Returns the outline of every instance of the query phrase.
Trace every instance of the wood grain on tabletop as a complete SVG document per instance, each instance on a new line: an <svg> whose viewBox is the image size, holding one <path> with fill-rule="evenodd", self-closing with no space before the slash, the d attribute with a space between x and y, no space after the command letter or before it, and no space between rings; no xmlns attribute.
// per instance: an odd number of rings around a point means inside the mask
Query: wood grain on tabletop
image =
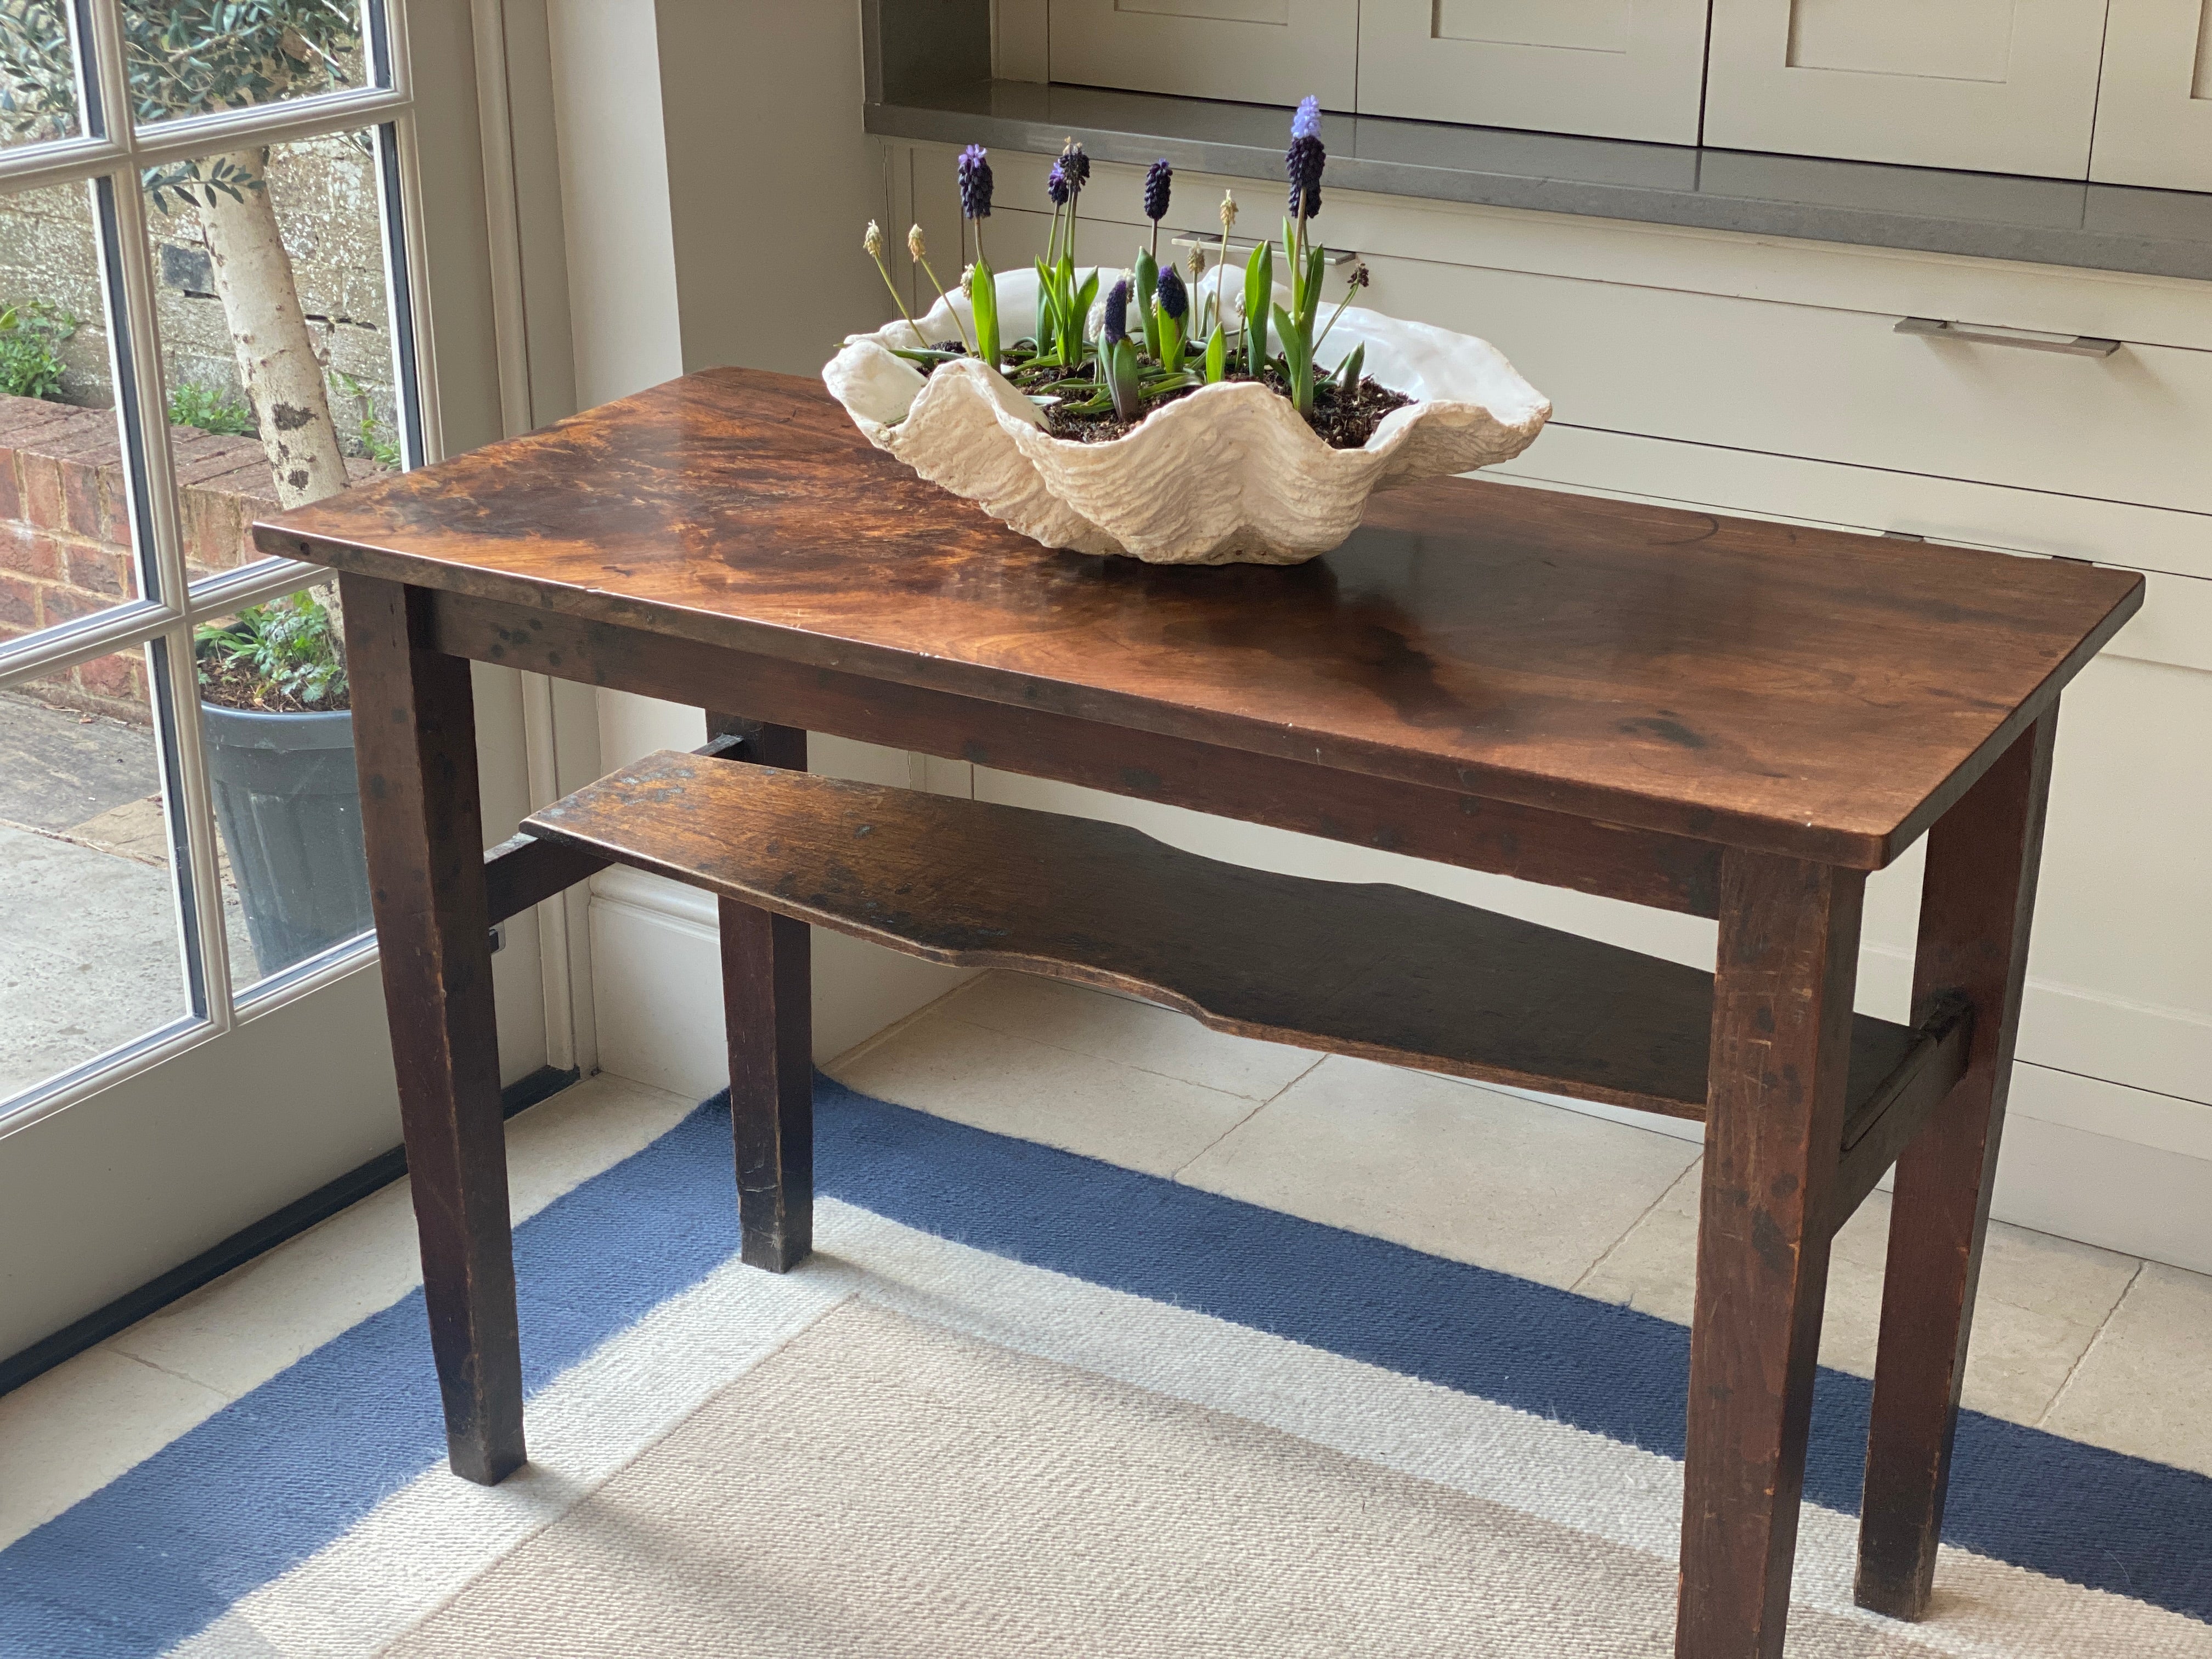
<svg viewBox="0 0 2212 1659"><path fill-rule="evenodd" d="M818 664L1623 823L1871 868L1903 850L2142 602L2135 574L1449 478L1378 495L1360 532L1336 552L1300 567L1162 568L1042 549L872 449L817 381L729 368L695 374L540 430L301 507L258 530L262 549L386 577L665 630Z"/></svg>

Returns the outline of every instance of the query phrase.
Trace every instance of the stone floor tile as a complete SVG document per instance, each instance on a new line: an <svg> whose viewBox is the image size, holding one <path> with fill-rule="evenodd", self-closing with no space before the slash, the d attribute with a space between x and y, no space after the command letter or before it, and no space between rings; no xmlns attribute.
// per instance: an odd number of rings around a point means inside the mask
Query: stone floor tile
<svg viewBox="0 0 2212 1659"><path fill-rule="evenodd" d="M155 1313L111 1340L118 1352L214 1389L223 1400L239 1397L355 1323L398 1300L422 1282L410 1192L403 1179ZM694 1109L694 1102L604 1073L562 1091L509 1121L508 1137L511 1212L518 1224L578 1184L647 1145Z"/></svg>
<svg viewBox="0 0 2212 1659"><path fill-rule="evenodd" d="M1053 1146L1154 1175L1170 1175L1233 1127L1256 1103L1246 1097L969 1024L934 1006L881 1041L832 1063L831 1073L848 1085L872 1096L988 1130Z"/></svg>
<svg viewBox="0 0 2212 1659"><path fill-rule="evenodd" d="M1967 1407L2032 1425L2040 1419L2136 1270L2136 1259L2000 1223L1990 1224L1963 1398ZM1695 1237L1700 1163L1575 1287L1579 1292L1687 1324L1694 1306ZM1877 1350L1881 1299L1886 1268L1889 1195L1877 1190L1836 1236L1823 1322L1821 1363L1856 1375L1872 1376Z"/></svg>
<svg viewBox="0 0 2212 1659"><path fill-rule="evenodd" d="M1672 1139L1428 1075L1334 1055L1261 1109L1180 1175L1189 1183L1329 1224L1382 1237L1425 1251L1563 1287L1572 1284L1656 1202L1697 1156L1697 1148Z"/></svg>
<svg viewBox="0 0 2212 1659"><path fill-rule="evenodd" d="M1316 1052L1213 1031L1185 1014L1137 1000L1032 975L1004 972L984 975L946 998L943 1012L966 1023L1259 1101L1272 1097L1321 1060Z"/></svg>
<svg viewBox="0 0 2212 1659"><path fill-rule="evenodd" d="M138 1361L103 1345L87 1351L0 1397L0 1548L13 1542L124 1473L210 1417L227 1402L222 1393Z"/></svg>
<svg viewBox="0 0 2212 1659"><path fill-rule="evenodd" d="M2063 1436L2212 1476L2212 1277L2154 1262L2146 1264L2043 1420L2042 1426Z"/></svg>

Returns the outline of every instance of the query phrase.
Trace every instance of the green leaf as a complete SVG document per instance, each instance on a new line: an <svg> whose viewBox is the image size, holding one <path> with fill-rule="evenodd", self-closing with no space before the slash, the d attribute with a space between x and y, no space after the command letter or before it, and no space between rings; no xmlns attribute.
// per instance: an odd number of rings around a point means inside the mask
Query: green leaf
<svg viewBox="0 0 2212 1659"><path fill-rule="evenodd" d="M1302 415L1310 415L1313 410L1314 379L1310 342L1308 331L1286 314L1280 306L1273 307L1274 324L1284 346L1283 361L1293 404Z"/></svg>
<svg viewBox="0 0 2212 1659"><path fill-rule="evenodd" d="M1076 294L1073 307L1073 335L1079 345L1084 337L1091 308L1096 301L1099 286L1099 272L1094 268Z"/></svg>
<svg viewBox="0 0 2212 1659"><path fill-rule="evenodd" d="M1146 353L1156 362L1164 362L1162 343L1155 307L1158 270L1156 260L1148 249L1139 248L1134 265L1133 297L1140 319Z"/></svg>
<svg viewBox="0 0 2212 1659"><path fill-rule="evenodd" d="M1141 417L1140 398L1141 381L1137 350L1133 342L1125 337L1102 349L1101 362L1115 411L1123 421L1134 422Z"/></svg>
<svg viewBox="0 0 2212 1659"><path fill-rule="evenodd" d="M994 370L1000 367L999 315L996 302L995 276L980 252L973 265L969 295L974 319L978 356Z"/></svg>
<svg viewBox="0 0 2212 1659"><path fill-rule="evenodd" d="M1226 374L1226 338L1222 327L1217 322L1207 340L1204 360L1204 378L1208 384L1224 380Z"/></svg>
<svg viewBox="0 0 2212 1659"><path fill-rule="evenodd" d="M1156 302L1154 320L1158 349L1154 359L1165 369L1178 370L1182 368L1187 343L1181 323L1160 310Z"/></svg>
<svg viewBox="0 0 2212 1659"><path fill-rule="evenodd" d="M1271 245L1261 243L1248 261L1245 276L1243 313L1245 319L1245 358L1248 372L1257 377L1267 358L1267 320L1272 301L1273 259Z"/></svg>
<svg viewBox="0 0 2212 1659"><path fill-rule="evenodd" d="M1036 262L1038 278L1037 349L1039 356L1051 357L1056 356L1057 331L1057 310L1054 304L1053 272L1041 256Z"/></svg>

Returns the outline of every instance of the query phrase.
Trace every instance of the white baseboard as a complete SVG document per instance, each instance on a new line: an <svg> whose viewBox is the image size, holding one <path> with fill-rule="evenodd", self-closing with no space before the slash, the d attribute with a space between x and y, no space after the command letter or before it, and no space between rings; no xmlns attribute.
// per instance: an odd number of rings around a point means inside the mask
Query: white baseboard
<svg viewBox="0 0 2212 1659"><path fill-rule="evenodd" d="M2041 1231L2212 1274L2212 1161L2022 1114L2008 1115L1992 1216ZM2041 1068L2021 1066L2016 1073L2015 1099L2020 1079Z"/></svg>
<svg viewBox="0 0 2212 1659"><path fill-rule="evenodd" d="M2195 1103L2021 1061L2015 1066L1990 1214L2000 1221L2203 1273L2212 1273L2212 1111ZM1701 1144L1702 1123L1532 1091L1508 1089L1507 1093Z"/></svg>

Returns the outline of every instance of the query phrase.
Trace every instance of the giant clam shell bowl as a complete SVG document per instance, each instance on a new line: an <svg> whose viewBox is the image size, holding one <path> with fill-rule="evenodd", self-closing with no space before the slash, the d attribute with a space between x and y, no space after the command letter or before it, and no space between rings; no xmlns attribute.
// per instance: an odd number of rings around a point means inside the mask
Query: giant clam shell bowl
<svg viewBox="0 0 2212 1659"><path fill-rule="evenodd" d="M1038 406L976 359L955 360L927 376L890 349L954 339L970 318L965 296L955 293L913 326L902 319L871 334L852 336L823 372L825 383L872 443L1021 533L1048 546L1170 564L1299 563L1339 546L1358 526L1370 492L1424 477L1463 472L1515 458L1537 436L1552 407L1492 346L1480 339L1358 307L1347 307L1316 354L1325 369L1364 343L1364 374L1416 400L1388 416L1360 449L1330 448L1279 394L1255 382L1215 383L1153 410L1133 431L1115 441L1089 444L1050 437ZM1002 338L1020 339L1036 330L1037 278L1034 270L1009 271L997 279ZM1236 325L1241 272L1228 285L1230 322ZM1208 272L1202 287L1215 291L1220 273Z"/></svg>

